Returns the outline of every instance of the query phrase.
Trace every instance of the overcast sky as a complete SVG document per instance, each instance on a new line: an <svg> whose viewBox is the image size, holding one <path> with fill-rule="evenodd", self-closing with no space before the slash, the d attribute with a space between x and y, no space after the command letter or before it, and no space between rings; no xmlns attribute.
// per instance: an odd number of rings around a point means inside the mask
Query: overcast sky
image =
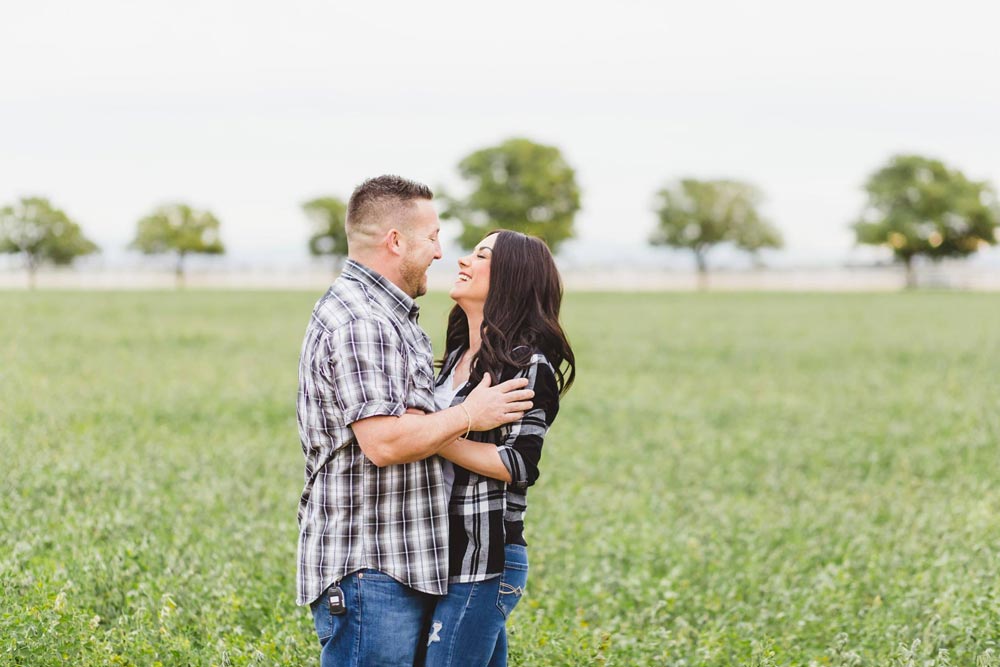
<svg viewBox="0 0 1000 667"><path fill-rule="evenodd" d="M468 152L516 135L559 146L576 170L583 194L577 251L639 256L655 220L651 208L654 190L681 176L744 178L766 193L765 213L782 229L787 245L783 262L857 257L847 225L864 202L860 188L867 175L895 152L919 152L940 158L974 178L1000 183L1000 41L995 37L1000 11L993 2L848 1L834 3L709 1L679 3L623 0L599 5L512 0L504 3L256 1L12 0L0 8L0 202L35 193L51 197L112 255L130 241L137 219L159 203L182 199L219 215L231 258L304 257L308 229L299 204L317 195L345 196L365 177L392 171L434 185L456 183L455 164Z"/></svg>

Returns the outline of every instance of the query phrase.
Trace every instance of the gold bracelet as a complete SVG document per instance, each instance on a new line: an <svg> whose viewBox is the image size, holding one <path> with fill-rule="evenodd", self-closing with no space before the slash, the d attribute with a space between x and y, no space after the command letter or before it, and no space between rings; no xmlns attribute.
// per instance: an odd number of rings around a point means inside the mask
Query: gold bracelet
<svg viewBox="0 0 1000 667"><path fill-rule="evenodd" d="M468 427L466 432L464 438L467 439L471 431L472 425L472 420L471 415L465 406L461 402L457 405L459 405L465 413L467 417L468 421Z"/></svg>

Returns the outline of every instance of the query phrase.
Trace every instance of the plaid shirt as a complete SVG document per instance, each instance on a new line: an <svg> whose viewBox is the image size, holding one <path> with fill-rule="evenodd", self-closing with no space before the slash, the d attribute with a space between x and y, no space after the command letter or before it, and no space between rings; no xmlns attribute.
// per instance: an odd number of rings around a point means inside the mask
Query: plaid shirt
<svg viewBox="0 0 1000 667"><path fill-rule="evenodd" d="M374 568L421 592L445 594L447 586L447 507L439 457L378 468L362 453L350 424L376 415L402 415L407 407L434 412L432 351L429 339L417 323L418 308L413 300L382 276L350 259L339 277L315 306L301 350L297 407L298 427L305 460L305 485L298 508L299 537L298 548L297 602L306 605L320 596L328 586L356 570Z"/></svg>
<svg viewBox="0 0 1000 667"><path fill-rule="evenodd" d="M538 469L544 437L559 411L559 392L553 367L543 355L535 352L524 368L516 372L504 372L499 381L526 376L530 381L526 388L534 390L533 406L521 420L484 432L472 432L469 439L496 445L502 462L510 474L512 482L508 483L472 472L456 464L454 484L449 503L449 583L463 583L481 581L501 574L504 568L504 548L506 544L526 544L523 538L523 521L527 507L526 490L535 482L540 474ZM445 382L464 349L458 349L448 355L435 384ZM452 400L452 406L462 403L474 387L467 382Z"/></svg>

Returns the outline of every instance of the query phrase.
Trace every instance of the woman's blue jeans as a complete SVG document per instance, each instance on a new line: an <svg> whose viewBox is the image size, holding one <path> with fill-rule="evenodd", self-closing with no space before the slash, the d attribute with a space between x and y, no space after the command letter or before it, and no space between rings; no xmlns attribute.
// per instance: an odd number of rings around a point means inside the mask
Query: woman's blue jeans
<svg viewBox="0 0 1000 667"><path fill-rule="evenodd" d="M481 582L449 584L447 595L439 599L432 615L432 624L427 643L425 667L507 667L507 643L505 621L522 596L526 584L528 569L527 548L521 545L506 545L505 550L505 565L503 574Z"/></svg>

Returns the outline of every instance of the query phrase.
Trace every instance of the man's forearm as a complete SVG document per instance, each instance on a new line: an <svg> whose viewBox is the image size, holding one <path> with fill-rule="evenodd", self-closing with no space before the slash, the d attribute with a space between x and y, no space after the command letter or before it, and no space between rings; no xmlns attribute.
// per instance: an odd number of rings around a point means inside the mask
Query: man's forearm
<svg viewBox="0 0 1000 667"><path fill-rule="evenodd" d="M390 416L371 417L352 424L352 428L363 452L377 467L406 463L424 459L434 454L466 433L469 423L466 413L459 405L444 410L426 415L404 414L398 417Z"/></svg>
<svg viewBox="0 0 1000 667"><path fill-rule="evenodd" d="M466 398L462 404L428 415L404 414L398 417L384 415L367 418L351 424L359 445L366 456L378 467L420 460L432 455L470 429L484 431L522 418L525 411L531 408L534 391L523 389L528 382L528 378L514 378L492 387L487 373L482 381Z"/></svg>

